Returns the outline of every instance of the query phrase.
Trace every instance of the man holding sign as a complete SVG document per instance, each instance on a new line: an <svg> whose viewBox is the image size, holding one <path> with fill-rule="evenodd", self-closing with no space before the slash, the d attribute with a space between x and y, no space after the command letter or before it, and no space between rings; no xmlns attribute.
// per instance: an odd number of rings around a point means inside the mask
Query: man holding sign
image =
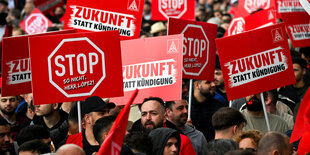
<svg viewBox="0 0 310 155"><path fill-rule="evenodd" d="M246 119L248 123L244 126L244 130L259 130L265 133L268 131L265 121L264 117L264 113L261 99L260 94L254 94L256 95L251 95L246 97L247 104L246 105L246 109L242 111L242 113ZM268 113L268 116L270 124L270 130L272 131L276 131L284 133L289 130L288 124L281 117ZM267 100L268 96L266 92L263 92L265 100Z"/></svg>

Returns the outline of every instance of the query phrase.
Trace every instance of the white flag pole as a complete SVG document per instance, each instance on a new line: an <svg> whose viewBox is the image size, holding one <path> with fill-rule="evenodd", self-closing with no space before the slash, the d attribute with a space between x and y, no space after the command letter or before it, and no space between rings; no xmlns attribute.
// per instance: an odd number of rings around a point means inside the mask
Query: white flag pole
<svg viewBox="0 0 310 155"><path fill-rule="evenodd" d="M269 120L266 109L265 101L264 98L263 93L260 93L260 95L262 103L264 114L267 126L268 131L270 131L270 127Z"/></svg>
<svg viewBox="0 0 310 155"><path fill-rule="evenodd" d="M80 132L82 132L82 128L81 119L81 105L79 100L77 103L78 119L79 131Z"/></svg>
<svg viewBox="0 0 310 155"><path fill-rule="evenodd" d="M193 79L190 79L189 90L189 100L188 104L189 102L188 107L188 120L192 118L190 117L191 115L191 110L192 96L192 91L193 83Z"/></svg>

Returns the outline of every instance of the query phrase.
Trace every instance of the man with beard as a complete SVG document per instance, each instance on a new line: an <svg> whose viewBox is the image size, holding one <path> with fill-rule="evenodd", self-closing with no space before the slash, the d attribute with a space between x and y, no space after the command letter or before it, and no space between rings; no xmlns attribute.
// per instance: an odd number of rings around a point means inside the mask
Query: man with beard
<svg viewBox="0 0 310 155"><path fill-rule="evenodd" d="M202 133L200 131L196 130L194 126L191 126L186 124L188 115L188 104L186 100L181 100L179 101L169 101L165 103L166 108L166 112L168 120L166 121L166 125L167 127L175 129L182 133L188 137L189 137L197 154L198 155L203 155L203 148L206 144L207 143L206 139Z"/></svg>
<svg viewBox="0 0 310 155"><path fill-rule="evenodd" d="M22 127L25 123L29 123L29 119L25 116L20 114L16 114L15 112L18 105L18 100L17 96L7 96L5 97L1 96L0 99L0 115L9 122L11 126L11 130L13 134L13 139L15 139L15 138Z"/></svg>
<svg viewBox="0 0 310 155"><path fill-rule="evenodd" d="M5 154L14 155L15 153L13 147L13 141L11 136L12 136L10 128L10 124L5 119L0 117L0 153L1 155Z"/></svg>
<svg viewBox="0 0 310 155"><path fill-rule="evenodd" d="M150 97L145 99L144 99L143 103L142 103L140 108L141 114L141 119L135 122L133 125L131 130L132 132L137 131L144 131L148 133L154 129L162 127L166 126L165 125L166 120L165 118L166 114L165 113L164 101L160 98L156 97ZM196 153L190 140L186 135L180 134L181 138L181 140L180 155L186 155L188 154L195 155Z"/></svg>
<svg viewBox="0 0 310 155"><path fill-rule="evenodd" d="M215 86L214 82L210 81L202 80L198 80L194 82L194 88L192 101L191 114L191 119L193 124L196 128L197 129L203 133L207 140L208 141L214 139L215 132L212 126L211 119L212 121L212 115L220 108L225 106L224 104L214 98L215 92Z"/></svg>
<svg viewBox="0 0 310 155"><path fill-rule="evenodd" d="M246 99L247 102L246 109L241 112L245 117L248 123L244 126L244 130L253 130L255 129L265 133L268 131L264 115L260 94L254 94L256 95L247 96ZM268 113L267 114L269 120L270 128L271 131L276 131L284 133L289 130L288 124L281 117ZM267 94L263 92L264 96L264 99L267 100Z"/></svg>
<svg viewBox="0 0 310 155"><path fill-rule="evenodd" d="M224 82L222 71L218 60L216 63L214 75L214 81L216 89L215 94L215 99L216 99L227 105L228 105L228 101L225 87Z"/></svg>
<svg viewBox="0 0 310 155"><path fill-rule="evenodd" d="M33 119L33 123L35 124L42 125L42 126L47 128L50 130L56 129L67 119L68 115L67 113L59 109L61 104L57 103L55 104L51 104L35 105L35 114L36 114Z"/></svg>

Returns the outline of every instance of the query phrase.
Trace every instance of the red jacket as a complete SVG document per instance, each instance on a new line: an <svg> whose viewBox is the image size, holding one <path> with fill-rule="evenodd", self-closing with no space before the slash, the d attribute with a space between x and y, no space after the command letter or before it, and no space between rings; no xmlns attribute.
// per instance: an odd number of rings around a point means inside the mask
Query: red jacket
<svg viewBox="0 0 310 155"><path fill-rule="evenodd" d="M182 134L180 134L181 138L181 145L179 155L196 155L196 153L189 138L186 136Z"/></svg>
<svg viewBox="0 0 310 155"><path fill-rule="evenodd" d="M80 132L80 133L72 135L69 135L67 139L66 144L75 144L79 146L83 149L83 144L82 140L83 140L82 132Z"/></svg>

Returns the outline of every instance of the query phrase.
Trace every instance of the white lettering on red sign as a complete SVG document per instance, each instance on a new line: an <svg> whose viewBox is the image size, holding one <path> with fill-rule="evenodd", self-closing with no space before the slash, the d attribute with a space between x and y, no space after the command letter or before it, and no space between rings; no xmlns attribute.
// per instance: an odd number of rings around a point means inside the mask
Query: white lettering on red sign
<svg viewBox="0 0 310 155"><path fill-rule="evenodd" d="M8 65L9 69L8 74L8 80L9 78L8 84L17 84L31 81L30 61L30 59L28 58L24 58L26 59L20 59L7 62L6 65Z"/></svg>
<svg viewBox="0 0 310 155"><path fill-rule="evenodd" d="M273 49L272 49L252 55L246 57L231 61L225 64L225 66L229 71L228 76L229 74L229 87L233 87L241 85L257 80L276 74L285 71L288 67L287 59L283 52L284 49L282 47L278 47Z"/></svg>
<svg viewBox="0 0 310 155"><path fill-rule="evenodd" d="M251 13L258 10L259 9L268 9L270 5L270 0L245 0L245 2L244 6L245 10L249 13Z"/></svg>
<svg viewBox="0 0 310 155"><path fill-rule="evenodd" d="M181 18L187 10L187 0L158 0L159 5L158 6L159 12L168 19L170 17Z"/></svg>
<svg viewBox="0 0 310 155"><path fill-rule="evenodd" d="M48 27L48 22L47 20L42 14L38 13L34 13L32 14L27 18L25 24L26 22L25 27L26 31L28 34L32 34L46 32L46 31Z"/></svg>
<svg viewBox="0 0 310 155"><path fill-rule="evenodd" d="M93 31L102 31L119 30L121 36L133 36L134 34L135 27L134 22L136 20L133 15L131 15L120 13L102 10L85 7L72 5L74 6L70 6L72 10L71 19L70 18L71 24L69 24L70 27L75 28Z"/></svg>
<svg viewBox="0 0 310 155"><path fill-rule="evenodd" d="M305 11L304 8L303 8L298 0L279 0L277 1L278 7L278 11L279 13L290 12L303 12Z"/></svg>
<svg viewBox="0 0 310 155"><path fill-rule="evenodd" d="M184 37L184 39L183 39L185 44L183 45L183 49L184 49L183 53L183 57L185 55L191 56L192 54L196 57L202 57L202 52L206 50L206 40L204 39L190 38L189 36L188 38ZM189 50L185 45L186 44L188 44L188 45Z"/></svg>
<svg viewBox="0 0 310 155"><path fill-rule="evenodd" d="M294 40L299 40L310 39L310 25L308 24L295 24L297 25L292 25L288 26L288 28L292 34Z"/></svg>
<svg viewBox="0 0 310 155"><path fill-rule="evenodd" d="M102 82L106 78L105 67L105 63L104 52L86 36L81 38L77 38L63 39L48 57L48 64L49 82L62 93L67 97L90 96ZM85 51L81 50L77 53L74 44L78 44L84 41ZM61 48L66 45L63 44L71 44L69 52Z"/></svg>
<svg viewBox="0 0 310 155"><path fill-rule="evenodd" d="M64 76L66 73L66 71L64 63L70 64L69 65L69 73L71 77L73 74L74 68L76 68L78 73L82 75L89 71L89 74L93 74L93 66L98 64L98 55L95 53L88 53L88 55L86 55L82 53L81 53L77 55L76 54L62 55L58 55L56 56L54 61L55 65L62 69L60 70L55 70L56 75L59 76ZM76 67L73 67L73 61L76 61Z"/></svg>
<svg viewBox="0 0 310 155"><path fill-rule="evenodd" d="M136 89L143 89L162 86L169 85L171 85L176 82L175 75L176 71L175 66L175 60L173 59L168 59L166 60L155 61L149 62L129 65L123 66L123 77L124 91L130 91Z"/></svg>
<svg viewBox="0 0 310 155"><path fill-rule="evenodd" d="M184 4L184 0L162 0L162 8L165 9L181 9L182 5Z"/></svg>

